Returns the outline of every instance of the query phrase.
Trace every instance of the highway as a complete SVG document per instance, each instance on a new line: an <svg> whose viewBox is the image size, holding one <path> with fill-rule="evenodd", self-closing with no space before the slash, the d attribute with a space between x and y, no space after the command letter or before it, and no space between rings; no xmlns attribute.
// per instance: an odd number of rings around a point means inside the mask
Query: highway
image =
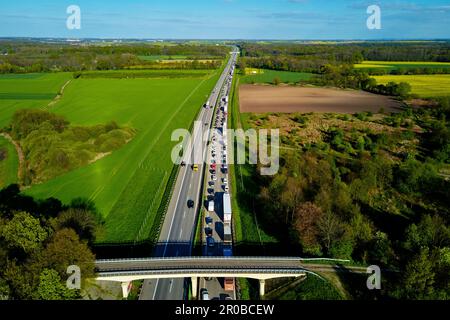
<svg viewBox="0 0 450 320"><path fill-rule="evenodd" d="M197 219L197 215L199 211L201 186L204 178L204 160L206 155L207 145L207 141L202 141L203 149L202 163L199 163L199 169L196 173L190 165L181 168L175 183L173 194L169 204L167 213L164 220L159 239L161 245L157 246L153 255L155 257L166 257L191 256L192 245ZM139 299L142 300L181 300L185 299L185 281L181 279L162 279L153 281L146 280L143 285ZM220 91L233 64L234 65L237 53L233 52L226 66L209 98L210 104L213 108L202 108L197 119L205 128L210 128L214 111L214 107L217 103ZM203 140L201 130L195 133L194 141L199 141ZM193 200L195 204L193 208L188 208L187 204L188 200Z"/></svg>

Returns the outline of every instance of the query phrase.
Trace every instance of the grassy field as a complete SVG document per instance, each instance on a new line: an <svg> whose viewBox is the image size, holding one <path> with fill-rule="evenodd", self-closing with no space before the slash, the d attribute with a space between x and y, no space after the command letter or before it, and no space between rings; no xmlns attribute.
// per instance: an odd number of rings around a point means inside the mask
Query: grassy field
<svg viewBox="0 0 450 320"><path fill-rule="evenodd" d="M154 78L201 78L206 76L210 74L210 70L178 70L174 69L152 70L141 70L119 70L97 71L90 71L81 73L80 77L93 79L100 78L125 79L141 78L145 79Z"/></svg>
<svg viewBox="0 0 450 320"><path fill-rule="evenodd" d="M267 294L266 299L275 300L342 300L343 298L334 286L330 283L315 276L309 275L308 274L307 278L298 284L292 287L287 286L286 290L278 290Z"/></svg>
<svg viewBox="0 0 450 320"><path fill-rule="evenodd" d="M241 77L240 80L241 84L258 83L273 83L275 78L279 78L280 82L285 83L296 83L300 81L305 81L310 79L314 75L309 73L304 73L284 71L279 71L262 69L246 68L246 75Z"/></svg>
<svg viewBox="0 0 450 320"><path fill-rule="evenodd" d="M184 60L188 59L188 56L182 55L171 55L173 56L167 55L150 55L148 56L138 56L139 59L146 61L153 61L172 60Z"/></svg>
<svg viewBox="0 0 450 320"><path fill-rule="evenodd" d="M106 220L105 230L98 239L100 243L134 241L146 239L155 221L155 217L173 166L170 158L172 147L177 143L169 141L172 131L178 128L189 128L193 120L218 78L218 71L202 77L188 78L119 79L104 78L86 79L82 78L74 80L66 87L63 97L49 110L65 117L74 125L94 125L114 120L121 125L134 128L137 132L135 138L122 148L96 162L63 175L42 184L34 186L26 192L41 198L53 196L67 203L74 197L84 197L92 199Z"/></svg>
<svg viewBox="0 0 450 320"><path fill-rule="evenodd" d="M442 96L446 96L450 95L450 75L410 75L412 76L404 75L397 76L395 75L389 75L385 76L374 76L378 83L382 84L386 84L389 82L405 82L409 83L412 87L412 93L424 98L437 97Z"/></svg>
<svg viewBox="0 0 450 320"><path fill-rule="evenodd" d="M422 68L429 69L450 69L450 63L432 62L402 62L380 61L364 61L360 64L356 64L354 68L361 69L384 69L390 71L397 69L412 69L417 68L424 69Z"/></svg>
<svg viewBox="0 0 450 320"><path fill-rule="evenodd" d="M63 85L72 77L72 73L51 73L47 74L22 74L0 75L0 128L6 126L9 122L14 112L19 109L28 108L38 108L47 106L50 101L56 96Z"/></svg>
<svg viewBox="0 0 450 320"><path fill-rule="evenodd" d="M232 203L234 230L237 245L249 243L255 244L272 243L278 243L277 239L268 234L259 228L257 218L250 206L249 199L253 199L253 197L247 197L256 189L252 180L252 172L255 168L250 165L230 165L230 176L232 180L232 185L236 187L232 189ZM237 90L241 77L238 81L234 78L231 95L231 119L229 126L235 129L240 128L246 129L246 119L247 115L239 113L239 95Z"/></svg>
<svg viewBox="0 0 450 320"><path fill-rule="evenodd" d="M18 158L17 153L14 146L7 140L2 136L0 136L0 189L10 184L17 182L18 162L19 162Z"/></svg>

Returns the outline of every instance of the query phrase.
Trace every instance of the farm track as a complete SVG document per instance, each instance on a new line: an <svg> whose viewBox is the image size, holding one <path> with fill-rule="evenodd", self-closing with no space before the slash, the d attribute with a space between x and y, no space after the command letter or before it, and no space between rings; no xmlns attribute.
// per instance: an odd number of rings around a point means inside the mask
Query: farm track
<svg viewBox="0 0 450 320"><path fill-rule="evenodd" d="M66 87L66 86L70 84L72 80L70 79L63 85L59 92L52 101L51 100L48 104L44 109L48 110L50 108L54 105L61 99L63 94Z"/></svg>
<svg viewBox="0 0 450 320"><path fill-rule="evenodd" d="M6 139L11 143L13 144L16 150L18 156L19 162L17 175L19 183L20 184L23 172L24 165L25 161L23 151L21 147L9 134L5 133L0 133L0 136L2 136Z"/></svg>

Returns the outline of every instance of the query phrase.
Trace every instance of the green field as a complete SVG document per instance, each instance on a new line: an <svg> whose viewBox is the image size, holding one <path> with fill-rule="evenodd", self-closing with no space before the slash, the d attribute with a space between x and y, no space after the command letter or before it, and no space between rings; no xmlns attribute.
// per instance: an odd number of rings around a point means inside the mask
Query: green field
<svg viewBox="0 0 450 320"><path fill-rule="evenodd" d="M2 136L0 136L0 189L10 184L17 182L18 162L18 158L17 153L14 146L7 140Z"/></svg>
<svg viewBox="0 0 450 320"><path fill-rule="evenodd" d="M153 61L172 60L185 60L189 58L188 56L182 55L171 55L173 56L167 55L151 55L147 56L143 55L145 56L138 56L139 59L146 61Z"/></svg>
<svg viewBox="0 0 450 320"><path fill-rule="evenodd" d="M180 70L174 69L152 70L136 70L119 70L97 71L90 71L81 73L80 76L82 78L88 78L92 79L97 78L112 78L121 79L144 78L197 78L201 78L206 76L210 74L210 70Z"/></svg>
<svg viewBox="0 0 450 320"><path fill-rule="evenodd" d="M314 75L309 73L304 73L284 71L280 71L261 69L247 68L246 72L250 72L240 78L241 84L256 83L273 83L275 78L279 78L282 83L296 83L300 81L305 81L310 79ZM254 74L250 73L255 72Z"/></svg>
<svg viewBox="0 0 450 320"><path fill-rule="evenodd" d="M117 79L111 78L75 79L67 86L61 99L48 110L64 116L73 125L96 125L115 120L119 125L135 128L137 132L135 137L127 145L107 156L89 165L64 174L42 184L35 185L25 192L39 198L55 197L66 203L75 197L83 197L92 199L105 219L105 230L99 237L98 241L103 243L133 241L146 239L151 229L168 180L172 171L171 152L172 148L177 142L170 142L172 130L179 128L189 128L192 122L218 79L219 72L211 72L200 77L178 78ZM37 83L22 85L23 79L8 87L1 86L4 95L14 94L18 97L41 92L56 93L69 75L59 74L51 74L37 77L52 83L54 87ZM39 107L47 104L49 99L30 100L29 104L13 104L7 114L2 111L2 126L8 123L14 110L25 107Z"/></svg>
<svg viewBox="0 0 450 320"><path fill-rule="evenodd" d="M450 63L432 62L398 62L392 61L394 62L388 61L364 61L360 64L355 64L355 68L360 69L384 69L387 71L391 71L397 69L413 69L417 68L424 69L450 69Z"/></svg>
<svg viewBox="0 0 450 320"><path fill-rule="evenodd" d="M410 84L412 88L412 93L424 98L438 97L450 95L450 75L398 75L400 76L392 75L385 76L374 76L378 83L382 84L386 84L390 82L406 82Z"/></svg>
<svg viewBox="0 0 450 320"><path fill-rule="evenodd" d="M9 122L14 112L19 109L26 108L39 108L47 106L50 101L57 95L63 85L72 77L72 73L51 73L47 74L22 74L0 75L0 128L6 126Z"/></svg>

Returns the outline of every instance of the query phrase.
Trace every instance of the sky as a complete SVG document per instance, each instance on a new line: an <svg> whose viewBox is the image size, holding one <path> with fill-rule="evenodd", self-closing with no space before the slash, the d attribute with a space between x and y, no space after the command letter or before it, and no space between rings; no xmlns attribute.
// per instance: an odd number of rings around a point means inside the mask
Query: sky
<svg viewBox="0 0 450 320"><path fill-rule="evenodd" d="M210 0L73 0L0 0L0 37L42 37L87 38L192 39L264 39L297 40L422 39L450 39L450 0L418 0L414 1L392 0ZM66 26L66 21L69 16L66 11L69 5L78 5L81 11L81 30L69 30ZM381 10L381 30L368 30L366 23L368 18L367 9L369 5L378 5Z"/></svg>

